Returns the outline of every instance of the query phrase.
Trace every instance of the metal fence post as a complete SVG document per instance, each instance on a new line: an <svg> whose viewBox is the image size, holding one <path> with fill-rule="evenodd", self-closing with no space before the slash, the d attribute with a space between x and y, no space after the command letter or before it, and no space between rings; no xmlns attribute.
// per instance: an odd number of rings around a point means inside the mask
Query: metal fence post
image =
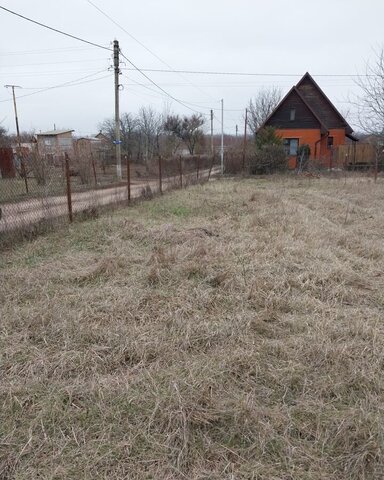
<svg viewBox="0 0 384 480"><path fill-rule="evenodd" d="M159 178L159 191L161 195L162 193L162 168L161 155L158 155L158 160Z"/></svg>
<svg viewBox="0 0 384 480"><path fill-rule="evenodd" d="M179 165L180 181L180 188L183 188L183 175L182 162L182 158L180 154L179 159Z"/></svg>
<svg viewBox="0 0 384 480"><path fill-rule="evenodd" d="M129 157L127 154L125 157L126 161L127 173L127 190L128 200L128 204L130 204L131 198L131 186L130 167L130 162Z"/></svg>
<svg viewBox="0 0 384 480"><path fill-rule="evenodd" d="M67 200L68 208L68 214L69 222L72 223L73 219L72 206L71 185L70 179L70 175L69 158L67 153L65 151L65 165L66 185Z"/></svg>
<svg viewBox="0 0 384 480"><path fill-rule="evenodd" d="M91 160L92 166L94 177L95 187L97 187L97 177L94 158L92 151L91 153Z"/></svg>
<svg viewBox="0 0 384 480"><path fill-rule="evenodd" d="M208 175L208 177L207 182L211 181L210 180L212 170L214 163L215 156L213 153L212 157L209 170Z"/></svg>
<svg viewBox="0 0 384 480"><path fill-rule="evenodd" d="M199 157L197 157L197 169L196 176L198 182L199 179L199 170L200 164Z"/></svg>

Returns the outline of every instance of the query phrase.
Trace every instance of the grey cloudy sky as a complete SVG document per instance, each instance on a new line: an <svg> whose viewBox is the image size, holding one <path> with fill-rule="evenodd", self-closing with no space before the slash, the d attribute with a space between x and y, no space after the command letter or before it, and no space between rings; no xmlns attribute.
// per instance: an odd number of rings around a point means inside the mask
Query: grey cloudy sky
<svg viewBox="0 0 384 480"><path fill-rule="evenodd" d="M347 98L358 91L352 78L322 75L364 73L366 60L374 58L374 50L383 45L384 0L289 0L188 0L148 0L134 1L112 0L91 0L174 70L291 74L283 76L242 76L164 73L152 72L146 74L174 97L193 104L192 108L207 114L214 107L216 118L220 118L220 98L225 100L225 131L233 134L237 123L242 130L243 112L248 100L263 86L278 85L285 93L308 70L342 113L349 109ZM72 128L80 135L96 133L99 122L113 115L113 73L109 69L112 61L108 51L92 47L29 23L0 9L1 42L0 47L0 122L11 132L15 130L11 94L3 85L16 84L24 88L17 90L20 129L43 131L54 128ZM0 0L0 5L41 22L96 43L109 46L115 38L119 40L122 52L140 68L168 69L163 63L99 12L86 0ZM188 109L166 97L137 72L128 69L130 64L122 64L121 112L135 112L145 104L161 111L167 105L176 113L191 113ZM30 95L35 91L67 82L76 84ZM219 131L220 126L217 120L214 127Z"/></svg>

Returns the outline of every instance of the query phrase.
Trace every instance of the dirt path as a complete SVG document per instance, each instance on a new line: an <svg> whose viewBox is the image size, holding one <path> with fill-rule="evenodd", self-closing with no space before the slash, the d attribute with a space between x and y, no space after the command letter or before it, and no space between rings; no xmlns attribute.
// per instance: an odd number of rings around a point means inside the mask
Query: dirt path
<svg viewBox="0 0 384 480"><path fill-rule="evenodd" d="M1 204L0 232L20 228L40 222L41 220L63 216L68 214L67 199L66 195L60 195L29 199L20 202ZM102 206L127 200L127 186L125 186L107 188L82 192L76 192L72 193L72 209L74 213L83 211L89 208ZM148 186L155 192L158 190L158 180L148 180L150 181L139 183L132 183L131 188L131 198L137 198L141 196L142 189ZM163 190L169 189L175 182L179 180L179 176L165 177L162 182ZM200 178L207 178L209 170L204 170L200 172ZM219 167L214 167L212 171L211 175L215 175L219 173ZM196 174L192 174L184 175L184 179L192 178Z"/></svg>

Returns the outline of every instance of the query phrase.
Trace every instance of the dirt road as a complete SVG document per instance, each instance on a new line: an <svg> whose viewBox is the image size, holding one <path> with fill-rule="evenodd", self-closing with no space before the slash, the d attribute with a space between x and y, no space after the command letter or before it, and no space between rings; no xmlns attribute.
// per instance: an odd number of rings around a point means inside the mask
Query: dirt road
<svg viewBox="0 0 384 480"><path fill-rule="evenodd" d="M65 194L58 196L49 196L38 198L34 198L14 203L0 204L1 211L0 226L0 232L21 228L38 223L43 220L50 219L66 215L68 214L67 198ZM110 204L122 202L127 200L127 185L122 186L98 189L72 193L72 209L74 213L83 211L89 208L102 206ZM149 186L153 192L158 191L158 180L148 180L150 181L140 183L132 182L131 189L131 198L137 198L141 196L142 189ZM164 178L162 182L162 187L164 191L168 189L180 180L178 176ZM200 172L200 179L207 178L210 170L204 170ZM219 174L220 169L216 167L212 169L211 176ZM184 175L184 181L195 176L194 172L193 174Z"/></svg>

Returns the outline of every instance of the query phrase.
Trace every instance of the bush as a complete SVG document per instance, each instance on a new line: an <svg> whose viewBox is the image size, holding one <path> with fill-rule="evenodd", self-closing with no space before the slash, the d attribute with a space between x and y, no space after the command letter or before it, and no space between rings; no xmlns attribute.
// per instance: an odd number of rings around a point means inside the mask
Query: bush
<svg viewBox="0 0 384 480"><path fill-rule="evenodd" d="M259 148L258 148L250 159L250 174L269 174L277 172L286 170L287 166L287 157L285 149L282 145L274 144L266 144Z"/></svg>

